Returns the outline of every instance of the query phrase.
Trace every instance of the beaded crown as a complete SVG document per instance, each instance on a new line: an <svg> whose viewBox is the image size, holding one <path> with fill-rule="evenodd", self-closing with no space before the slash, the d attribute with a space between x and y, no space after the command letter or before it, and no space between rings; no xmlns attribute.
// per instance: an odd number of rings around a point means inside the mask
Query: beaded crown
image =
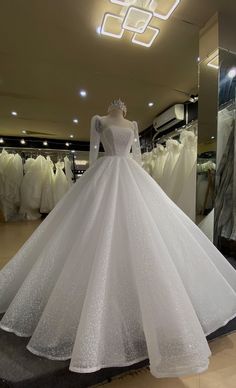
<svg viewBox="0 0 236 388"><path fill-rule="evenodd" d="M127 112L127 110L126 106L123 101L119 98L120 99L114 99L111 103L108 108L108 113L112 111L114 109L119 109L123 111L123 115L126 116Z"/></svg>

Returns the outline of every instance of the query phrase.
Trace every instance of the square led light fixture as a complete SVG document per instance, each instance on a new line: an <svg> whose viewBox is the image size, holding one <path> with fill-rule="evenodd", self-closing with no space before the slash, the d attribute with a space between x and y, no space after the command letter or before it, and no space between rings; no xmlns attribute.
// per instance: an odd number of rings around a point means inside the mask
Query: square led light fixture
<svg viewBox="0 0 236 388"><path fill-rule="evenodd" d="M132 39L132 43L140 45L146 47L150 47L153 43L160 31L159 29L148 26L143 34L134 34L133 38Z"/></svg>
<svg viewBox="0 0 236 388"><path fill-rule="evenodd" d="M175 10L179 4L181 0L167 0L169 1L163 0L158 0L160 1L155 0L151 0L149 7L153 12L154 17L156 17L160 19L165 20L169 19L169 18ZM169 4L168 8L167 10L167 6ZM163 2L163 7L162 5Z"/></svg>
<svg viewBox="0 0 236 388"><path fill-rule="evenodd" d="M126 7L131 5L135 3L137 1L135 0L123 0L125 1L119 0L110 0L111 2L112 3L123 6L127 6Z"/></svg>
<svg viewBox="0 0 236 388"><path fill-rule="evenodd" d="M101 34L119 39L122 38L124 31L123 27L122 29L123 18L119 16L113 14L107 13L105 13L102 24L101 29Z"/></svg>
<svg viewBox="0 0 236 388"><path fill-rule="evenodd" d="M123 29L131 31L137 33L143 33L146 29L149 23L153 16L153 12L145 10L135 7L132 6L128 8L128 9L122 25Z"/></svg>

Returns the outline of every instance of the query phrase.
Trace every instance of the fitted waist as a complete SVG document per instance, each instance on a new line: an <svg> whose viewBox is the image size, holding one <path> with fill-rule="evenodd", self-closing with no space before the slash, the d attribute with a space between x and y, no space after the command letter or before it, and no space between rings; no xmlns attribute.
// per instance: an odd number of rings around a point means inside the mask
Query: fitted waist
<svg viewBox="0 0 236 388"><path fill-rule="evenodd" d="M111 157L130 158L131 156L131 154L129 153L115 153L115 154L113 153L105 152L104 157Z"/></svg>

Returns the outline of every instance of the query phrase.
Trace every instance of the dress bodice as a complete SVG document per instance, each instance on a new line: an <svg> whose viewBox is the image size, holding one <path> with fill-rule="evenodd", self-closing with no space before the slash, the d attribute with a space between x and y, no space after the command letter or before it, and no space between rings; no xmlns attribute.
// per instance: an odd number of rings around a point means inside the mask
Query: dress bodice
<svg viewBox="0 0 236 388"><path fill-rule="evenodd" d="M101 141L103 145L105 152L106 156L122 156L126 157L129 155L130 151L134 138L134 133L133 129L129 128L124 128L113 125L112 126L101 129Z"/></svg>
<svg viewBox="0 0 236 388"><path fill-rule="evenodd" d="M130 152L132 147L132 159L136 161L141 166L141 152L139 138L138 127L135 121L128 123L127 127L121 127L115 124L103 125L102 122L101 117L96 115L92 118L91 122L90 143L90 151L89 160L90 166L96 161L98 157L100 141L102 143L105 152L105 156L111 156L124 157L130 160Z"/></svg>

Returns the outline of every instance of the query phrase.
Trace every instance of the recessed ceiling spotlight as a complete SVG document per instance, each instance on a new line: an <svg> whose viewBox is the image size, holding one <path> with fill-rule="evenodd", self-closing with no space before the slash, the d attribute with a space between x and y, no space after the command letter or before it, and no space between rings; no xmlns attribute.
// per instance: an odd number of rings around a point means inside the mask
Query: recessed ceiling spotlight
<svg viewBox="0 0 236 388"><path fill-rule="evenodd" d="M87 92L84 90L80 90L80 96L82 97L86 97L87 96Z"/></svg>
<svg viewBox="0 0 236 388"><path fill-rule="evenodd" d="M21 139L20 143L22 144L26 144L25 140L23 139Z"/></svg>
<svg viewBox="0 0 236 388"><path fill-rule="evenodd" d="M74 135L72 134L71 133L70 138L74 138Z"/></svg>
<svg viewBox="0 0 236 388"><path fill-rule="evenodd" d="M212 141L214 138L215 140L215 136L211 136Z"/></svg>
<svg viewBox="0 0 236 388"><path fill-rule="evenodd" d="M12 111L11 114L13 116L17 116L18 115L16 111Z"/></svg>
<svg viewBox="0 0 236 388"><path fill-rule="evenodd" d="M70 144L67 142L65 144L68 148Z"/></svg>
<svg viewBox="0 0 236 388"><path fill-rule="evenodd" d="M154 106L154 102L149 102L148 105L149 107L153 107Z"/></svg>
<svg viewBox="0 0 236 388"><path fill-rule="evenodd" d="M79 119L75 118L73 119L73 123L78 124L78 120Z"/></svg>
<svg viewBox="0 0 236 388"><path fill-rule="evenodd" d="M236 68L232 68L228 73L229 74L227 74L229 78L233 79L236 75Z"/></svg>
<svg viewBox="0 0 236 388"><path fill-rule="evenodd" d="M4 139L2 138L0 138L0 142L1 144L4 143Z"/></svg>
<svg viewBox="0 0 236 388"><path fill-rule="evenodd" d="M47 140L46 142L45 140L43 143L44 146L47 146L48 144Z"/></svg>
<svg viewBox="0 0 236 388"><path fill-rule="evenodd" d="M70 151L73 153L75 153L75 150Z"/></svg>
<svg viewBox="0 0 236 388"><path fill-rule="evenodd" d="M25 134L26 134L26 130L22 130L22 133Z"/></svg>

